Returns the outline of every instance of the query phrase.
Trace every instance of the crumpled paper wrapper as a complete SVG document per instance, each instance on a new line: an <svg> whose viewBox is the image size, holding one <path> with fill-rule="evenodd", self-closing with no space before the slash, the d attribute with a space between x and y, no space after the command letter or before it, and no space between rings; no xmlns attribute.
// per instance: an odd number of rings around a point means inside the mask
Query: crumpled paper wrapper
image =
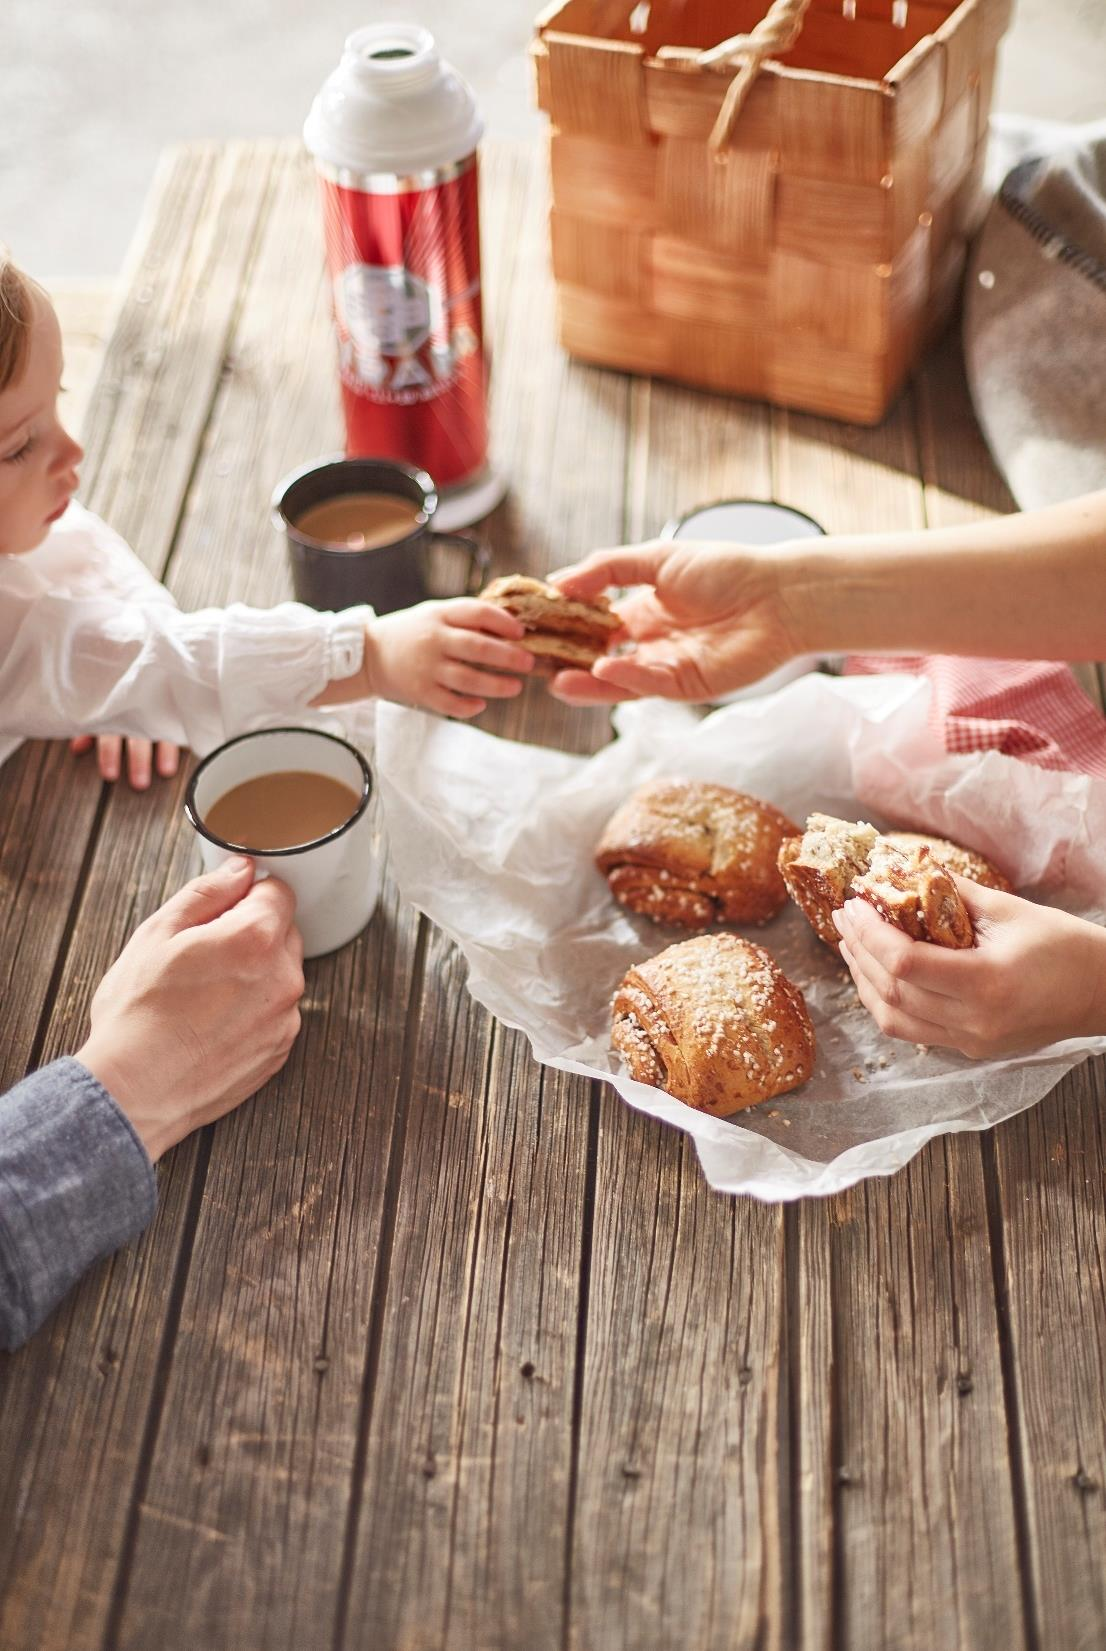
<svg viewBox="0 0 1106 1651"><path fill-rule="evenodd" d="M609 1046L609 998L626 969L685 935L635 917L616 904L592 861L594 844L613 809L643 780L659 775L718 781L771 801L801 825L811 810L931 831L966 843L999 862L1023 892L1098 922L1106 921L1106 781L1037 769L997 753L949 757L926 726L929 684L901 675L839 680L813 673L766 697L722 708L707 716L656 700L627 705L614 714L619 737L591 759L498 739L479 730L390 705L379 706L376 759L392 862L402 893L457 943L469 963L469 990L494 1016L525 1033L538 1061L611 1083L629 1104L691 1134L711 1187L772 1201L835 1193L867 1177L895 1173L934 1135L985 1128L1034 1104L1083 1058L1106 1050L1106 1037L1062 1042L1024 1058L978 1061L887 1039L860 1004L846 969L816 938L794 906L763 928L739 931L766 947L805 995L817 1035L816 1073L801 1090L724 1120L712 1119L625 1075Z"/></svg>

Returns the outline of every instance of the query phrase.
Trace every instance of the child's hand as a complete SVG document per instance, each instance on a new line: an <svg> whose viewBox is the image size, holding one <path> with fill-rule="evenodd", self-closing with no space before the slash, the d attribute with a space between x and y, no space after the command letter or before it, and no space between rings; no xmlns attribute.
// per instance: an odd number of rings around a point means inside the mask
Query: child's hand
<svg viewBox="0 0 1106 1651"><path fill-rule="evenodd" d="M1106 930L1077 917L957 878L956 883L975 924L976 947L956 951L911 939L860 899L851 900L833 916L842 938L841 950L862 1000L886 1035L922 1044L949 1047L977 1059L1037 1048L1066 1038L1106 1033Z"/></svg>
<svg viewBox="0 0 1106 1651"><path fill-rule="evenodd" d="M122 750L125 742L127 775L132 788L140 791L148 788L151 782L155 748L150 741L131 737L125 741L121 736L100 736L95 739L99 772L105 781L116 781L120 776L122 765ZM159 777L170 778L177 774L179 763L179 748L172 743L163 741L156 744L156 771ZM74 756L81 756L93 747L94 737L86 735L71 739L69 749Z"/></svg>
<svg viewBox="0 0 1106 1651"><path fill-rule="evenodd" d="M431 709L455 718L469 718L483 711L489 698L514 698L523 687L520 678L531 671L534 657L516 643L525 633L521 621L490 603L467 597L443 601L432 601L376 619L367 627L365 667L370 691L374 696Z"/></svg>

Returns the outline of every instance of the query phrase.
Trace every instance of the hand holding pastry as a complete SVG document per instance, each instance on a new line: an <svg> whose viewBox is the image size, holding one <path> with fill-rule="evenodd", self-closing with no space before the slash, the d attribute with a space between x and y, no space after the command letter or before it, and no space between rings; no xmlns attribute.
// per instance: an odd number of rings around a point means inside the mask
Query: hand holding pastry
<svg viewBox="0 0 1106 1651"><path fill-rule="evenodd" d="M1080 918L956 877L956 888L969 913L975 932L975 946L958 951L916 941L879 917L865 900L851 899L831 917L841 938L841 955L849 967L861 999L886 1035L920 1044L952 1048L974 1059L1012 1054L1070 1037L1106 1034L1106 930Z"/></svg>
<svg viewBox="0 0 1106 1651"><path fill-rule="evenodd" d="M806 650L789 617L781 570L790 555L787 546L761 550L735 545L653 541L644 544L594 552L581 563L554 574L553 580L571 599L591 600L609 586L645 585L614 608L626 634L636 645L634 652L600 659L590 673L563 670L555 679L552 692L573 704L607 703L649 695L702 703L756 680Z"/></svg>
<svg viewBox="0 0 1106 1651"><path fill-rule="evenodd" d="M372 620L366 635L364 671L368 695L422 707L456 718L471 718L484 710L488 699L514 697L521 691L521 678L532 670L533 657L519 645L524 633L522 623L505 611L473 597L441 601L431 601Z"/></svg>
<svg viewBox="0 0 1106 1651"><path fill-rule="evenodd" d="M542 580L522 575L510 575L494 579L480 594L480 599L515 617L525 627L520 645L533 655L534 674L549 676L564 670L589 671L605 653L621 626L602 594L586 601L569 599L559 588Z"/></svg>
<svg viewBox="0 0 1106 1651"><path fill-rule="evenodd" d="M953 873L1008 893L1011 887L1004 874L976 852L942 838L910 832L892 831L882 834L867 822L850 822L816 812L809 816L803 836L786 839L779 848L779 868L788 891L822 941L835 950L840 942L834 914L854 895L872 904L881 917L915 939L950 948L967 948L973 944L972 920L957 890Z"/></svg>

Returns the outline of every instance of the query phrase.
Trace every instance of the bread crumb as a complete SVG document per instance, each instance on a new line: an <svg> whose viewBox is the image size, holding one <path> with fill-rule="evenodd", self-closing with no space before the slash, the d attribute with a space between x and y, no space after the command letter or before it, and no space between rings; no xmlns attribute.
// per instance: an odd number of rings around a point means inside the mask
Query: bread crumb
<svg viewBox="0 0 1106 1651"><path fill-rule="evenodd" d="M915 1046L917 1053L923 1057L928 1055L930 1047L921 1043L917 1043Z"/></svg>
<svg viewBox="0 0 1106 1651"><path fill-rule="evenodd" d="M864 1085L867 1081L867 1076L861 1067L854 1067L851 1074L855 1081Z"/></svg>

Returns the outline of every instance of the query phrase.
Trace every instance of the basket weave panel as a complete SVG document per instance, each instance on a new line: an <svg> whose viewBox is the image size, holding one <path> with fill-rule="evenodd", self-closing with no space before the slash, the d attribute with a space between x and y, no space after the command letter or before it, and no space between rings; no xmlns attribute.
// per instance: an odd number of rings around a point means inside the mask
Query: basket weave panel
<svg viewBox="0 0 1106 1651"><path fill-rule="evenodd" d="M716 163L707 144L734 71L697 64L693 29L705 27L713 0L691 0L675 9L684 38L664 29L664 6L652 6L650 28L660 30L650 51L624 27L630 8L594 0L569 0L544 14L534 50L538 100L551 118L552 242L562 341L570 352L595 363L668 377L863 422L877 422L918 352L953 303L969 238L980 222L983 152L998 42L1009 20L1012 0L963 0L963 4L910 4L908 30L893 28L890 0L857 0L855 25L842 19L839 0L812 0L799 46L819 68L795 66L801 51L764 65L739 116L725 165ZM753 21L764 12L760 0L738 0ZM593 38L588 31L601 25L625 38Z"/></svg>

